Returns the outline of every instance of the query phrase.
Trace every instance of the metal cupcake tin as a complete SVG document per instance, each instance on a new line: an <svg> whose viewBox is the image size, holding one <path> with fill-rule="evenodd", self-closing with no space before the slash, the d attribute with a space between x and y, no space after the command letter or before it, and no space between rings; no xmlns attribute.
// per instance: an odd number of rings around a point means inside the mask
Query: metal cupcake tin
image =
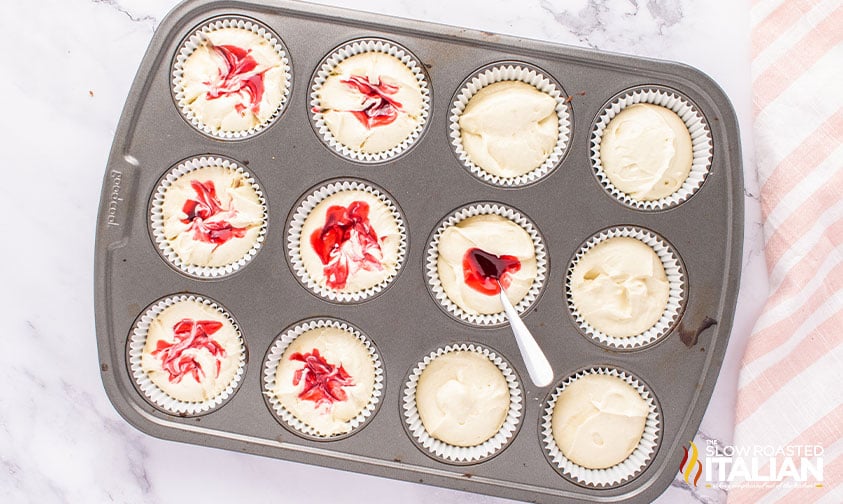
<svg viewBox="0 0 843 504"><path fill-rule="evenodd" d="M743 180L735 112L721 89L705 74L687 66L333 8L279 0L261 2L188 0L175 8L159 26L134 81L117 129L103 180L96 239L95 276L96 328L102 379L111 402L128 423L156 437L533 502L650 502L665 490L676 474L685 444L694 437L711 396L731 331L740 276L743 230ZM479 202L498 202L527 215L543 236L549 257L544 289L524 318L553 365L556 383L541 390L531 384L508 326L478 327L462 323L444 313L426 286L426 241L441 220L463 206ZM571 141L560 165L534 184L510 188L493 186L471 175L454 155L449 134L452 100L465 79L490 63L518 61L544 70L570 94ZM421 61L430 80L432 104L427 126L418 141L402 155L379 164L356 163L332 153L310 126L310 81L320 62L339 45L360 38L383 38L407 48ZM383 293L359 303L335 303L318 297L300 285L286 258L286 225L299 200L316 185L342 178L366 180L392 194L406 220L408 244L404 267ZM699 191L679 205L660 211L639 210L624 204L602 189L590 161L591 128L605 106L617 94L639 86L676 90L698 107L709 125L713 144L711 169ZM597 232L612 226L634 226L653 231L670 243L681 258L687 279L684 313L670 334L641 349L617 350L600 346L581 333L568 310L565 287L568 266L584 241ZM298 436L281 425L263 399L262 358L284 328L315 317L336 318L361 329L378 348L384 365L384 386L379 410L355 434L328 441ZM220 16L241 16L257 20L278 34L289 52L293 81L285 112L263 131L244 139L224 140L200 132L182 117L171 95L171 65L183 39L207 21ZM514 367L524 391L521 424L512 441L495 456L475 464L449 464L425 454L406 433L401 406L405 377L433 348L452 343L476 343L494 348ZM182 160L211 154L234 160L261 181L269 214L265 241L253 260L229 276L209 279L192 278L169 265L160 255L148 230L150 203L157 181ZM661 408L660 442L650 463L632 480L608 489L582 485L563 477L547 460L542 440L543 407L558 383L585 367L614 367L630 372L649 387ZM166 296L189 293L217 300L238 320L247 349L245 373L237 391L221 406L199 416L177 416L153 407L136 388L127 360L127 343L135 322L149 305Z"/></svg>

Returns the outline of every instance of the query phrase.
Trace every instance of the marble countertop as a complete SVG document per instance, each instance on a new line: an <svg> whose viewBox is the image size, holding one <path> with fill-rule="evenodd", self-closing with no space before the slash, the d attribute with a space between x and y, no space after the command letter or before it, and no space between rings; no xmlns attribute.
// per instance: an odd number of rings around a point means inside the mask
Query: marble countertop
<svg viewBox="0 0 843 504"><path fill-rule="evenodd" d="M3 248L2 340L10 349L0 354L0 502L171 502L189 499L204 502L394 502L397 495L403 502L480 503L509 502L494 498L191 445L158 440L137 431L120 418L107 399L100 380L94 325L92 290L95 224L103 172L125 98L152 34L175 0L45 0L10 4L0 20L0 30L13 45L7 51L0 87L6 118L0 125L7 195L0 203L4 215L13 216L5 232L24 247L21 257L8 237ZM516 3L498 0L412 2L405 0L319 0L327 4L517 36L683 62L705 71L722 86L737 111L742 137L746 185L746 228L743 271L736 318L724 366L698 436L731 442L738 369L744 346L767 292L755 174L752 156L748 3L725 0L526 0ZM657 501L662 503L725 502L725 494L718 490L691 491L678 481Z"/></svg>

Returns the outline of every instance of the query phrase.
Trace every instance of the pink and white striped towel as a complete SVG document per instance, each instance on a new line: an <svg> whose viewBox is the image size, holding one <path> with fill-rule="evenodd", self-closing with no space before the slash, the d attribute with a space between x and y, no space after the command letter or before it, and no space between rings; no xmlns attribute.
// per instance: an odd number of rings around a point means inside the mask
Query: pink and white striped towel
<svg viewBox="0 0 843 504"><path fill-rule="evenodd" d="M732 488L729 492L729 503L843 503L843 0L753 0L751 15L754 136L761 197L766 257L770 282L770 296L750 338L741 367L736 415L735 447L822 445L823 483L800 488L777 484Z"/></svg>

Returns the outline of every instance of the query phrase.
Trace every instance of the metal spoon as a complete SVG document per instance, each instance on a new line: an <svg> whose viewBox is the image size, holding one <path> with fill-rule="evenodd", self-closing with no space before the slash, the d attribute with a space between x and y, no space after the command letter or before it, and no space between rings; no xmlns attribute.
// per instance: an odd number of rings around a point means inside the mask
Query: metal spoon
<svg viewBox="0 0 843 504"><path fill-rule="evenodd" d="M551 383L554 376L552 368L547 358L509 300L500 281L496 280L500 288L500 299L514 335L531 380L537 387L545 387Z"/></svg>

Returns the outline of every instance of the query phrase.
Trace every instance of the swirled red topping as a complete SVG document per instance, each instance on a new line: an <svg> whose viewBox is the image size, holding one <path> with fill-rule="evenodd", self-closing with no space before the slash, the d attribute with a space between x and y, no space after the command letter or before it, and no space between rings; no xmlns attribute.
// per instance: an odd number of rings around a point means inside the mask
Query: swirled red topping
<svg viewBox="0 0 843 504"><path fill-rule="evenodd" d="M201 182L193 179L191 186L196 193L196 199L188 199L183 206L182 211L186 216L181 222L189 225L189 229L193 231L193 238L199 241L221 245L233 238L241 238L245 236L247 229L233 226L229 220L236 216L237 212L229 201L228 208L223 207L216 194L213 181Z"/></svg>
<svg viewBox="0 0 843 504"><path fill-rule="evenodd" d="M517 257L509 255L497 256L478 248L471 248L464 254L463 263L464 281L470 287L486 295L495 295L500 292L499 281L505 290L511 283L510 274L518 271L522 265Z"/></svg>
<svg viewBox="0 0 843 504"><path fill-rule="evenodd" d="M349 78L340 81L363 94L364 98L363 102L364 108L360 110L349 111L368 129L389 124L396 120L398 116L398 112L401 108L401 103L389 96L398 93L399 87L385 82L381 77L378 83L373 83L365 76L353 75Z"/></svg>
<svg viewBox="0 0 843 504"><path fill-rule="evenodd" d="M234 94L245 94L251 110L255 115L259 112L260 104L264 91L264 74L268 68L260 69L258 63L251 55L251 49L245 49L232 45L210 45L211 49L220 57L224 64L218 71L217 79L212 81L204 82L209 88L206 99L210 100ZM234 108L241 114L247 109L243 103L237 103Z"/></svg>
<svg viewBox="0 0 843 504"><path fill-rule="evenodd" d="M383 257L379 239L368 218L370 205L362 201L354 201L347 207L335 205L328 208L324 227L313 232L310 238L311 246L322 262L328 286L335 289L341 289L345 287L348 277L360 270L379 271L383 269L382 263Z"/></svg>
<svg viewBox="0 0 843 504"><path fill-rule="evenodd" d="M196 321L186 318L175 324L173 328L175 341L171 343L164 340L159 340L152 355L161 359L163 370L167 372L171 383L179 383L185 375L191 374L197 383L201 383L205 376L205 371L196 359L197 352L204 349L216 358L215 376L219 375L222 360L226 355L224 348L215 340L209 337L220 329L223 324L217 321L207 320Z"/></svg>
<svg viewBox="0 0 843 504"><path fill-rule="evenodd" d="M315 402L317 407L326 404L332 404L338 401L345 401L348 397L343 387L355 385L352 379L342 366L336 366L329 363L321 356L318 349L314 348L310 353L295 353L290 356L290 360L304 362L305 366L295 372L293 378L293 385L297 386L304 381L303 389L297 396L301 399Z"/></svg>

